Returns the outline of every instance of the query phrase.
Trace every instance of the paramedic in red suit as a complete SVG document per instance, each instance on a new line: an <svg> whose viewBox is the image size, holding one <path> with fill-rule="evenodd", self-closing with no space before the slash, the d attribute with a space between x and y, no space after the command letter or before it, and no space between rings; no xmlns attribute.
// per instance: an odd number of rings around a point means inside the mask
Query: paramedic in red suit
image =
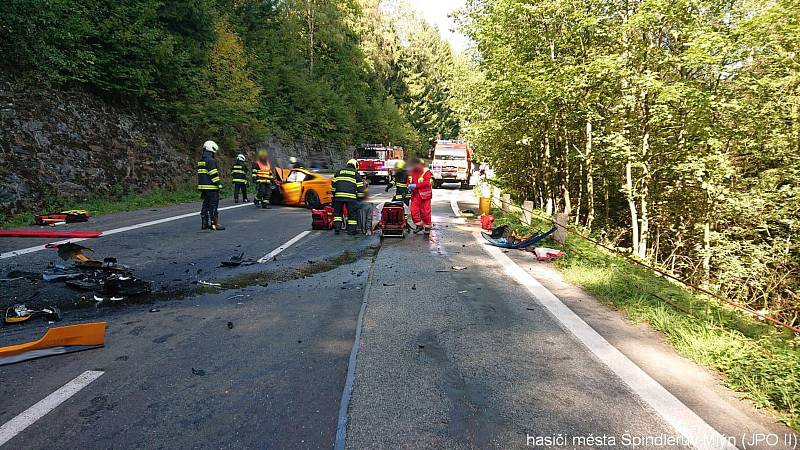
<svg viewBox="0 0 800 450"><path fill-rule="evenodd" d="M412 163L412 167L409 178L409 188L411 191L411 201L410 210L413 222L416 226L415 232L423 231L425 235L429 235L432 227L431 214L432 184L432 173L425 166L424 161L415 159Z"/></svg>

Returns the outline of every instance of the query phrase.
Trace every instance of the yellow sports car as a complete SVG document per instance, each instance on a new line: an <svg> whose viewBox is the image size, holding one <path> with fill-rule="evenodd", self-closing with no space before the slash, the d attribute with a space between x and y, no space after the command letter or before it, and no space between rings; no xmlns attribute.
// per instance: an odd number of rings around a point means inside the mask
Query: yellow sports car
<svg viewBox="0 0 800 450"><path fill-rule="evenodd" d="M290 206L304 206L310 209L319 209L324 205L332 202L332 182L330 178L321 174L311 172L303 168L292 169L288 168L277 168L275 171L277 175L276 183L278 188L273 193L270 204L282 204Z"/></svg>

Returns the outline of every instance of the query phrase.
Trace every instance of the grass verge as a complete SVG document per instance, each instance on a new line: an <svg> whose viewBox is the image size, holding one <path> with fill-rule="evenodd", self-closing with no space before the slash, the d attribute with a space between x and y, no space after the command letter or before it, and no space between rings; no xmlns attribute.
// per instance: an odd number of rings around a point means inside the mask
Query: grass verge
<svg viewBox="0 0 800 450"><path fill-rule="evenodd" d="M188 184L174 188L165 188L157 189L144 193L129 194L106 197L91 197L83 201L73 200L67 200L56 197L49 201L45 207L38 211L33 211L0 218L0 229L7 229L33 225L34 215L58 211L76 209L84 209L89 211L93 216L97 216L117 212L128 211L198 201L199 195L195 184Z"/></svg>
<svg viewBox="0 0 800 450"><path fill-rule="evenodd" d="M546 245L565 250L567 256L553 262L569 282L581 286L602 302L623 311L632 321L645 323L662 332L677 352L719 373L725 385L752 400L756 406L773 410L781 421L795 429L800 431L800 351L797 347L800 341L792 332L779 330L707 296L699 295L656 274L575 236L573 232L564 247L550 243ZM550 229L549 220L543 213L535 219L532 227L524 226L518 214L495 211L495 226L507 225L521 233Z"/></svg>

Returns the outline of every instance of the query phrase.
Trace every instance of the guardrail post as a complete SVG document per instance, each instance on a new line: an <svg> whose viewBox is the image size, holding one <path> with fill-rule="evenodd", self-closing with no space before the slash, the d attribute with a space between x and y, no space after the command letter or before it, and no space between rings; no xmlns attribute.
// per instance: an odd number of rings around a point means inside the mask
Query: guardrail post
<svg viewBox="0 0 800 450"><path fill-rule="evenodd" d="M510 194L502 194L501 197L501 208L503 212L510 212L511 198Z"/></svg>
<svg viewBox="0 0 800 450"><path fill-rule="evenodd" d="M569 220L569 216L564 213L556 213L553 220L556 230L552 236L551 234L551 239L558 244L563 245L566 243L567 233L567 228Z"/></svg>
<svg viewBox="0 0 800 450"><path fill-rule="evenodd" d="M532 222L532 213L534 206L534 202L527 200L523 202L522 209L522 221L525 225L530 226Z"/></svg>

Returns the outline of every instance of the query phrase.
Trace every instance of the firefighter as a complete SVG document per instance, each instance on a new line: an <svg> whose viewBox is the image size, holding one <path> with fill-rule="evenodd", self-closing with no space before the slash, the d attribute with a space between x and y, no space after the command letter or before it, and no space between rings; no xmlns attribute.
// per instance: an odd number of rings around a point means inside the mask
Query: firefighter
<svg viewBox="0 0 800 450"><path fill-rule="evenodd" d="M400 160L395 163L393 174L390 181L385 190L387 193L393 186L395 189L395 193L393 199L396 202L402 202L409 206L410 198L410 194L408 190L408 173L406 170L406 166L405 161Z"/></svg>
<svg viewBox="0 0 800 450"><path fill-rule="evenodd" d="M411 191L411 202L410 209L413 222L416 225L415 234L422 230L426 236L430 234L432 226L431 214L432 184L431 185L432 174L429 169L425 167L424 160L414 160L411 171L409 188Z"/></svg>
<svg viewBox="0 0 800 450"><path fill-rule="evenodd" d="M297 159L299 158L293 156L289 158L290 166L290 168L295 169L305 168L305 166L303 162Z"/></svg>
<svg viewBox="0 0 800 450"><path fill-rule="evenodd" d="M203 146L203 153L201 159L197 164L198 186L201 196L203 202L201 211L202 225L202 230L225 230L225 228L219 224L219 217L218 210L220 195L222 184L218 167L215 157L218 150L218 145L213 141L206 141Z"/></svg>
<svg viewBox="0 0 800 450"><path fill-rule="evenodd" d="M346 167L338 171L332 180L333 184L334 210L334 229L336 234L340 234L344 218L344 208L346 205L348 211L347 226L348 234L353 235L357 234L357 224L358 226L356 211L358 208L358 199L365 198L365 193L366 185L357 170L358 163L354 158L347 162Z"/></svg>
<svg viewBox="0 0 800 450"><path fill-rule="evenodd" d="M256 195L254 203L256 207L260 207L264 209L271 209L269 201L271 197L273 189L274 178L272 167L269 161L268 151L263 149L258 152L258 156L252 169L252 175L253 181L256 185Z"/></svg>
<svg viewBox="0 0 800 450"><path fill-rule="evenodd" d="M245 164L246 158L243 154L239 154L232 168L232 181L234 188L234 200L237 205L239 202L239 194L241 191L243 202L248 203L248 198L247 187L248 183L247 174L247 170Z"/></svg>

